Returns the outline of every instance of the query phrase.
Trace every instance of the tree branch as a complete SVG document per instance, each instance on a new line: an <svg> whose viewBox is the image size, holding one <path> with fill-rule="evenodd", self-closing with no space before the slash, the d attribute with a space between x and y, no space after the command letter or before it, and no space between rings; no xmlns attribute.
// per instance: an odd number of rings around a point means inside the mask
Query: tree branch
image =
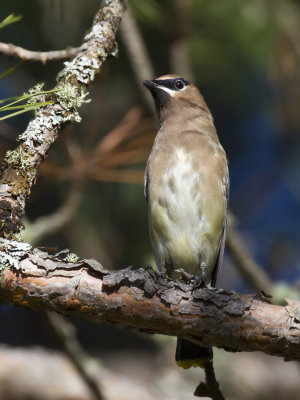
<svg viewBox="0 0 300 400"><path fill-rule="evenodd" d="M0 42L0 52L6 55L16 57L21 59L25 61L36 61L41 62L44 64L50 61L54 61L72 58L80 51L80 47L72 47L61 50L51 51L44 51L46 52L38 51L31 51L15 45L10 43L6 43Z"/></svg>
<svg viewBox="0 0 300 400"><path fill-rule="evenodd" d="M40 164L46 156L51 145L56 139L61 128L72 122L79 122L80 118L77 110L86 100L86 87L94 78L105 60L116 51L115 37L124 9L122 0L111 0L104 3L105 4L95 16L91 30L84 38L80 51L72 61L65 63L65 67L58 76L58 83L54 89L55 93L43 97L40 101L50 100L54 103L37 110L35 117L29 124L25 132L18 137L23 143L13 151L8 152L1 167L0 188L0 222L1 228L0 235L8 238L13 237L19 232L22 227L21 217L25 206L25 200L29 195Z"/></svg>
<svg viewBox="0 0 300 400"><path fill-rule="evenodd" d="M239 294L218 289L197 289L192 291L193 283L185 276L187 283L174 282L162 278L151 269L127 269L115 272L108 272L96 260L87 260L77 261L74 256L63 252L52 255L19 242L3 240L0 256L0 262L4 267L1 274L0 293L0 303L52 311L84 317L94 321L106 321L141 330L150 333L157 333L174 336L179 336L199 344L220 347L230 351L259 351L283 357L287 360L300 360L300 303L290 299L285 307L267 303L256 296Z"/></svg>

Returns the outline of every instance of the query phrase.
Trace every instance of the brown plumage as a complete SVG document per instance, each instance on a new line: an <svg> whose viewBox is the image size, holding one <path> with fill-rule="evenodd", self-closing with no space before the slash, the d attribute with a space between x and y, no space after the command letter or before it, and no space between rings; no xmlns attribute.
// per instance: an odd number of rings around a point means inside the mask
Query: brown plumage
<svg viewBox="0 0 300 400"><path fill-rule="evenodd" d="M193 85L176 75L166 75L151 81L144 81L144 85L150 90L154 98L159 118L160 126L147 165L145 176L145 193L148 203L149 231L156 262L159 269L173 279L177 277L176 270L183 268L189 274L200 276L204 284L215 285L216 280L223 256L226 226L226 218L229 183L227 160L225 153L219 141L210 111L198 89ZM184 353L184 346L180 343L181 352ZM192 347L192 352L196 350Z"/></svg>

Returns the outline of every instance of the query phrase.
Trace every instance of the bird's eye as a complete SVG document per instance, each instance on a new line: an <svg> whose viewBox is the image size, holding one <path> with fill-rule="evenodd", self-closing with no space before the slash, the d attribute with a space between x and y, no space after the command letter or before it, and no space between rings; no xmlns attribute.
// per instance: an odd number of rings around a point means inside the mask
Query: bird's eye
<svg viewBox="0 0 300 400"><path fill-rule="evenodd" d="M179 80L177 81L176 81L175 85L177 90L178 88L179 90L184 88L184 83L180 80Z"/></svg>

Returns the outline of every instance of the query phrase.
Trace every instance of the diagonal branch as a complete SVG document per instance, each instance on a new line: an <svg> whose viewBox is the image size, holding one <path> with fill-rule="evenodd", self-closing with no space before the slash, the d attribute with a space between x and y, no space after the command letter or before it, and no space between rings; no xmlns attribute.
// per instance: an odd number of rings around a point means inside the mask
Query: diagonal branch
<svg viewBox="0 0 300 400"><path fill-rule="evenodd" d="M128 8L125 14L122 22L120 27L122 38L135 74L137 78L137 82L140 89L143 94L143 97L149 109L155 114L155 110L151 96L149 92L144 90L142 83L142 80L149 79L155 75L146 47L139 29L137 24L131 12L130 8Z"/></svg>
<svg viewBox="0 0 300 400"><path fill-rule="evenodd" d="M259 351L283 357L287 360L300 360L300 303L289 299L287 306L280 306L267 303L257 296L239 294L218 289L197 289L193 291L193 282L185 276L186 283L173 282L160 277L151 268L134 270L130 268L115 272L109 272L94 260L77 261L75 255L60 253L52 255L19 242L3 240L0 255L0 263L4 267L1 274L0 289L0 303L58 312L87 318L93 321L106 321L148 332L182 337L186 339L206 346L210 345L223 348L230 351Z"/></svg>
<svg viewBox="0 0 300 400"><path fill-rule="evenodd" d="M77 338L75 326L64 317L56 313L47 312L46 316L50 325L54 331L56 336L63 348L66 354L72 362L89 388L93 396L94 400L105 400L100 389L100 385L97 381L97 377L99 377L101 369L100 365L96 358L94 359L87 354L81 346ZM93 370L90 366L93 365Z"/></svg>
<svg viewBox="0 0 300 400"><path fill-rule="evenodd" d="M69 192L64 200L63 204L55 211L51 214L39 217L36 221L32 222L27 221L25 230L22 235L24 240L34 244L38 241L40 242L46 236L58 231L68 223L72 218L76 212L80 204L82 196L81 188L74 185L69 189Z"/></svg>
<svg viewBox="0 0 300 400"><path fill-rule="evenodd" d="M66 125L72 122L79 122L80 118L77 110L85 101L87 85L92 81L106 59L116 51L115 35L120 23L124 9L123 0L108 0L95 16L91 30L85 37L78 53L71 62L65 62L65 67L58 76L58 83L54 89L55 93L47 94L44 98L54 103L37 110L35 117L29 124L25 132L18 139L23 142L14 151L8 152L1 167L0 188L0 220L1 230L0 235L6 237L14 237L22 227L21 217L25 207L25 202L30 193L31 189L36 177L39 166L46 156L49 149L58 136L59 131Z"/></svg>
<svg viewBox="0 0 300 400"><path fill-rule="evenodd" d="M274 290L273 284L264 270L257 263L252 256L246 246L243 240L235 228L232 221L232 216L230 212L226 240L226 248L230 254L238 269L241 274L251 286L255 290L264 292L266 294L273 294Z"/></svg>

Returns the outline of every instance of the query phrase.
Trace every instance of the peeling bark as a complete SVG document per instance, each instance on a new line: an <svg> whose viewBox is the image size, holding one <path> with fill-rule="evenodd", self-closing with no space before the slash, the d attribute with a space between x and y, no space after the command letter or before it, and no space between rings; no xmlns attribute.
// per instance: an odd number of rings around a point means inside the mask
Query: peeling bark
<svg viewBox="0 0 300 400"><path fill-rule="evenodd" d="M230 351L259 351L283 357L287 360L300 360L300 303L289 299L287 306L280 306L267 303L258 296L244 295L218 289L193 289L192 277L183 276L185 283L171 281L163 278L150 268L135 270L131 268L110 272L105 269L96 260L83 260L76 262L67 262L68 254L63 252L51 255L38 249L27 249L17 253L18 261L12 266L3 269L0 287L0 303L44 310L48 310L87 318L93 321L105 321L151 333L157 333L174 336L179 336L200 344L220 347Z"/></svg>

